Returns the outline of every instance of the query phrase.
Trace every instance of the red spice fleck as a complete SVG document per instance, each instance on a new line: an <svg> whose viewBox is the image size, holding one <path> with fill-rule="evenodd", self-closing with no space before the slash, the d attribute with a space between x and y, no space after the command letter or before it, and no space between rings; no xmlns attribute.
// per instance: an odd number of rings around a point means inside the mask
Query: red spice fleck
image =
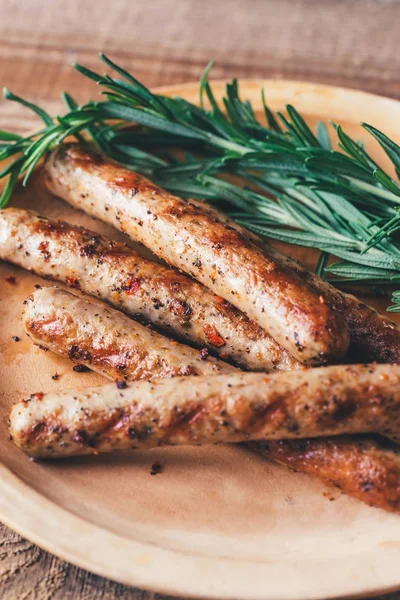
<svg viewBox="0 0 400 600"><path fill-rule="evenodd" d="M11 285L15 285L16 283L16 277L14 276L7 276L5 279L6 282Z"/></svg>
<svg viewBox="0 0 400 600"><path fill-rule="evenodd" d="M39 400L39 401L43 399L44 395L44 393L42 392L37 392L30 395L30 399L32 399Z"/></svg>
<svg viewBox="0 0 400 600"><path fill-rule="evenodd" d="M181 316L186 318L190 318L191 314L191 309L186 303L176 299L173 299L170 303L170 308L173 313L178 316Z"/></svg>
<svg viewBox="0 0 400 600"><path fill-rule="evenodd" d="M141 285L141 280L137 278L131 277L130 277L122 287L122 290L126 291L127 294L132 295L136 294L139 289Z"/></svg>
<svg viewBox="0 0 400 600"><path fill-rule="evenodd" d="M218 332L214 324L207 324L203 326L203 330L210 344L217 348L223 346L227 343L225 341Z"/></svg>
<svg viewBox="0 0 400 600"><path fill-rule="evenodd" d="M66 279L66 283L69 287L77 289L81 288L80 287L79 281L78 279L73 277L67 276Z"/></svg>
<svg viewBox="0 0 400 600"><path fill-rule="evenodd" d="M200 351L199 356L201 360L207 360L209 353L207 348L202 348Z"/></svg>
<svg viewBox="0 0 400 600"><path fill-rule="evenodd" d="M40 250L42 252L46 252L48 251L49 243L48 241L42 241L38 246L38 250Z"/></svg>
<svg viewBox="0 0 400 600"><path fill-rule="evenodd" d="M215 302L215 306L219 306L223 309L233 310L232 309L232 305L222 297L216 296Z"/></svg>

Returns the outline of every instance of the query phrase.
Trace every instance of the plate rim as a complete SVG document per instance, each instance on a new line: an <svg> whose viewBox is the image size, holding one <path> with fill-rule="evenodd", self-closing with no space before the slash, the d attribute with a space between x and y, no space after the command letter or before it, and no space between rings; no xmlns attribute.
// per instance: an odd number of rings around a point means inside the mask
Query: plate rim
<svg viewBox="0 0 400 600"><path fill-rule="evenodd" d="M259 600L297 600L301 598L308 600L333 600L337 598L366 598L372 596L392 593L399 590L398 575L394 576L397 580L387 584L361 589L356 585L350 592L347 585L338 593L321 592L313 593L308 591L306 595L300 596L290 593L271 596L267 595L261 590L256 594L246 596L229 593L222 593L208 583L195 591L183 585L181 589L176 577L172 583L154 584L152 577L153 567L149 575L139 576L137 570L145 566L150 552L168 555L165 560L177 569L176 561L183 558L183 553L172 549L158 548L140 541L125 538L107 529L101 528L60 506L33 489L18 476L0 463L0 478L2 485L0 492L0 515L3 523L44 550L77 567L119 583L160 594L197 599L224 600L241 600L245 598ZM103 546L97 545L99 531L103 540L113 546L118 543L124 546L123 551L128 550L137 554L136 570L133 578L124 571L117 573L115 567L120 560L109 561L103 550ZM85 531L84 539L86 543L80 551L80 558L76 554L76 547L72 551L63 543L55 547L53 539L42 533L39 520L34 519L34 512L39 504L42 509L45 529L50 532L55 524L58 531L68 536L73 532L74 537ZM393 554L393 563L398 564L398 550L387 554ZM210 561L213 557L196 557L194 559ZM161 567L157 562L157 572L165 571L165 564ZM95 554L95 559L89 559L90 554ZM4 505L8 513L4 518ZM22 527L21 522L26 520L26 524ZM78 543L82 544L82 536Z"/></svg>
<svg viewBox="0 0 400 600"><path fill-rule="evenodd" d="M125 538L78 516L47 498L31 487L0 460L0 520L9 527L45 550L76 566L123 584L161 593L196 598L206 598L233 600L238 596L218 586L218 577L212 581L196 581L195 589L191 588L191 577L184 579L169 577L169 582L158 583L153 573L166 571L166 565L177 561L177 556L182 557L180 553L172 549L159 548L141 541ZM394 110L400 117L400 102L394 99L350 88L292 80L281 80L253 78L239 80L240 90L265 87L272 102L274 95L288 89L290 97L323 94L330 101L356 101L356 105L367 102L373 113L380 110L383 124L387 120L386 109ZM370 585L365 590L365 583L355 583L350 591L348 586L340 591L336 588L334 593L326 592L301 596L282 592L279 596L273 595L274 600L285 600L305 598L312 600L335 598L345 595L349 597L364 597L376 594L390 593L400 589L400 575L393 574L392 580L384 584ZM98 552L96 541L100 534L115 550L129 550L137 558L129 572L117 569L118 559L110 560L103 551ZM44 520L57 521L57 533L67 537L73 531L75 538L80 534L79 551L70 548L61 535L55 542L52 526L43 527L41 520L32 518L38 506L45 516ZM198 96L198 82L161 86L153 90L166 95ZM157 555L157 560L163 560L163 566L147 568L139 553ZM271 597L261 589L258 594L240 595L241 600L264 600ZM228 80L216 80L211 82L219 95ZM389 556L394 550L380 550ZM202 560L216 560L211 557L201 557ZM196 556L189 559L192 561L201 560ZM398 555L392 557L398 563ZM353 111L352 102L348 104ZM375 121L376 126L383 127ZM400 124L398 130L400 140Z"/></svg>

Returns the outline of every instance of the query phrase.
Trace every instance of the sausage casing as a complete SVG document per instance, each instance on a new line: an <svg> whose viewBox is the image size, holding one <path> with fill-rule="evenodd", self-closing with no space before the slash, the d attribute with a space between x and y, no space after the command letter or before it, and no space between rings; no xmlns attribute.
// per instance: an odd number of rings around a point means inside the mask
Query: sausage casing
<svg viewBox="0 0 400 600"><path fill-rule="evenodd" d="M111 162L72 143L56 149L45 165L45 180L49 189L73 205L111 224L146 246L168 263L186 272L247 314L295 357L305 364L317 364L338 359L346 353L349 343L348 331L342 315L319 301L319 295L310 289L297 275L272 253L259 247L233 228L214 218L197 206L167 193L143 177Z"/></svg>
<svg viewBox="0 0 400 600"><path fill-rule="evenodd" d="M293 371L282 374L241 373L211 377L190 377L136 382L121 390L114 384L101 387L72 390L44 395L39 393L13 406L10 419L10 433L15 443L29 455L35 457L58 457L133 448L148 448L166 444L173 445L249 441L254 440L296 438L391 430L394 434L400 432L400 367L395 365L345 365Z"/></svg>
<svg viewBox="0 0 400 600"><path fill-rule="evenodd" d="M317 293L321 295L327 304L342 314L349 328L350 340L349 356L355 361L390 363L400 363L400 329L399 325L360 300L355 296L338 289L303 267L296 261L281 254L269 246L267 240L240 226L218 210L202 201L190 200L197 206L201 206L203 210L207 210L211 216L223 221L262 247L267 247L289 267L294 270L300 278Z"/></svg>
<svg viewBox="0 0 400 600"><path fill-rule="evenodd" d="M318 439L262 441L249 444L250 448L293 470L302 472L314 476L371 506L394 512L400 512L400 448L381 436L363 435L356 436L340 436Z"/></svg>
<svg viewBox="0 0 400 600"><path fill-rule="evenodd" d="M31 339L38 345L76 362L83 364L113 380L136 380L153 378L157 379L180 376L197 375L215 375L221 373L237 372L234 367L189 347L173 341L130 319L123 314L98 301L81 298L57 288L45 287L35 291L25 303L22 319L25 330Z"/></svg>
<svg viewBox="0 0 400 600"><path fill-rule="evenodd" d="M171 341L134 322L119 312L99 302L82 299L56 288L43 288L34 292L28 301L23 314L23 322L25 329L35 343L61 355L82 362L112 380L126 379L135 380L151 377L155 379L190 374L212 374L218 368L215 359L200 360L200 354L194 350ZM373 506L395 511L400 509L400 452L395 446L380 436L339 436L328 438L251 442L249 447L279 463L301 472L314 476ZM219 369L233 369L229 365L220 362Z"/></svg>
<svg viewBox="0 0 400 600"><path fill-rule="evenodd" d="M162 332L199 347L208 347L212 352L245 368L253 370L284 370L297 368L301 364L295 359L263 330L229 303L211 293L208 289L179 272L144 258L126 245L114 242L91 231L43 217L33 212L21 209L9 208L0 211L0 258L14 263L39 275L66 283L70 286L107 301L133 317L140 317L151 323Z"/></svg>
<svg viewBox="0 0 400 600"><path fill-rule="evenodd" d="M112 380L135 380L151 377L155 379L182 375L214 373L217 367L215 359L200 360L201 353L171 341L134 322L119 312L99 302L79 298L69 293L56 288L43 288L35 291L26 304L23 316L23 326L34 342L63 356L78 360ZM379 436L365 435L293 440L272 440L249 443L249 447L273 460L290 468L313 476L370 505L392 511L400 510L400 452L397 446ZM220 362L220 369L233 369L228 364Z"/></svg>

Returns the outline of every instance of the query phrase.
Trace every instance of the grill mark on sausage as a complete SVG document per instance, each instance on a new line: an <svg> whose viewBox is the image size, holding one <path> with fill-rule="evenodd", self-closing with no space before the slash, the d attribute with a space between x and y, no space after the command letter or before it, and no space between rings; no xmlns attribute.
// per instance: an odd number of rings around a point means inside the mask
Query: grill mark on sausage
<svg viewBox="0 0 400 600"><path fill-rule="evenodd" d="M316 294L281 260L267 250L262 250L234 228L217 219L210 219L208 213L197 206L168 194L141 176L97 156L92 162L84 155L91 152L76 145L70 145L59 154L55 152L45 168L50 177L49 187L73 205L77 204L91 214L111 223L150 248L160 257L197 278L247 313L295 356L303 362L318 364L337 358L346 351L348 343L346 327L341 316L327 305L320 303ZM294 343L293 336L286 334L294 328L299 336L298 344ZM80 194L83 189L89 195L83 203ZM201 254L201 269L195 266ZM146 225L137 227L140 220ZM135 188L134 198L129 193Z"/></svg>
<svg viewBox="0 0 400 600"><path fill-rule="evenodd" d="M202 374L214 375L223 372L235 372L236 368L211 358L205 363L196 350L172 341L133 321L119 312L97 301L82 299L66 291L56 288L43 288L33 293L25 306L22 319L25 330L35 343L58 354L98 371L113 380L129 379L134 380L152 377L158 378Z"/></svg>
<svg viewBox="0 0 400 600"><path fill-rule="evenodd" d="M281 370L298 367L299 363L286 351L245 315L226 301L222 301L203 286L175 270L144 258L124 244L107 239L87 229L53 221L22 209L7 208L0 213L0 234L7 241L0 249L0 256L45 277L62 281L71 287L101 298L145 323L151 322L160 331L201 348L207 345L210 351L245 368L253 370ZM219 347L210 343L203 328L208 323L213 323L226 344ZM37 248L41 242L46 242L52 257L47 263L39 258L40 252ZM89 246L91 251L81 250ZM25 253L26 249L30 250L28 257ZM18 248L23 241L23 249ZM15 235L10 238L11 230Z"/></svg>
<svg viewBox="0 0 400 600"><path fill-rule="evenodd" d="M39 400L31 397L28 403L22 402L15 404L11 414L11 435L18 445L32 456L65 456L85 453L85 449L75 447L71 436L75 430L88 432L91 440L95 434L95 449L100 452L132 448L130 430L135 432L135 447L146 448L167 444L186 444L232 442L267 439L298 438L380 430L400 433L400 367L393 365L352 365L348 367L337 366L272 375L245 373L219 375L212 377L181 378L135 382L122 391L113 384L97 388L87 388L46 395ZM68 429L61 441L51 433L54 426ZM46 429L40 428L40 440L36 431L37 423L46 423Z"/></svg>

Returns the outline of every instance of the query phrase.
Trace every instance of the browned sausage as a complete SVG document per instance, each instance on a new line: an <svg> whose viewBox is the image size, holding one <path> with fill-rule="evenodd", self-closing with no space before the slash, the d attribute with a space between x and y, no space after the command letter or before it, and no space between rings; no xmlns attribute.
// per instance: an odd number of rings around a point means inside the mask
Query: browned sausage
<svg viewBox="0 0 400 600"><path fill-rule="evenodd" d="M78 389L47 394L35 394L13 406L10 419L10 434L17 445L32 457L60 457L133 448L148 448L166 444L173 445L249 441L253 440L295 438L389 430L400 433L400 367L395 365L349 365L292 371L282 374L239 373L209 377L192 377L135 382L122 390L114 384L93 388Z"/></svg>
<svg viewBox="0 0 400 600"><path fill-rule="evenodd" d="M63 356L78 360L113 380L170 377L183 374L202 374L213 373L217 366L214 359L201 360L205 355L154 333L100 302L82 299L56 288L43 288L34 292L28 301L23 314L23 323L28 334L34 342ZM290 468L312 475L373 506L395 511L399 509L400 497L400 456L395 445L378 436L361 436L345 437L338 436L334 438L252 442L249 447ZM232 369L229 365L220 362L220 369Z"/></svg>
<svg viewBox="0 0 400 600"><path fill-rule="evenodd" d="M304 282L324 298L328 305L342 314L346 321L350 334L350 343L349 354L353 360L370 362L375 361L383 363L400 363L400 329L399 325L361 301L353 295L339 290L313 273L304 268L296 261L284 256L276 251L271 249L266 240L240 226L213 207L201 201L191 200L190 202L207 210L214 219L222 220L262 247L267 247L284 261L289 268L293 269Z"/></svg>
<svg viewBox="0 0 400 600"><path fill-rule="evenodd" d="M177 271L144 258L124 244L114 242L91 231L43 217L35 213L21 209L9 208L0 212L0 258L12 262L41 276L57 280L107 301L134 317L142 317L162 332L202 348L207 347L222 358L228 359L245 368L253 370L285 370L299 367L300 363L296 360L259 327L229 303L216 296L203 286Z"/></svg>
<svg viewBox="0 0 400 600"><path fill-rule="evenodd" d="M133 239L141 242L166 261L191 275L247 314L295 357L306 364L317 364L338 359L346 353L349 343L348 331L342 316L319 300L319 295L310 289L293 270L268 249L262 249L225 223L210 217L207 211L169 194L143 177L90 152L75 143L56 149L45 166L45 179L49 189L75 206L115 226Z"/></svg>
<svg viewBox="0 0 400 600"><path fill-rule="evenodd" d="M314 476L371 506L395 512L400 512L400 447L381 436L360 435L356 436L339 436L328 438L321 438L298 440L292 440L262 441L249 444L250 448L293 470Z"/></svg>
<svg viewBox="0 0 400 600"><path fill-rule="evenodd" d="M120 312L108 307L101 302L78 297L68 292L57 288L45 287L35 291L26 302L22 318L25 330L31 339L38 345L76 362L83 364L113 380L121 381L125 379L134 380L194 375L215 375L221 373L231 373L237 371L233 366L208 356L207 352L199 351L173 341L130 319Z"/></svg>

